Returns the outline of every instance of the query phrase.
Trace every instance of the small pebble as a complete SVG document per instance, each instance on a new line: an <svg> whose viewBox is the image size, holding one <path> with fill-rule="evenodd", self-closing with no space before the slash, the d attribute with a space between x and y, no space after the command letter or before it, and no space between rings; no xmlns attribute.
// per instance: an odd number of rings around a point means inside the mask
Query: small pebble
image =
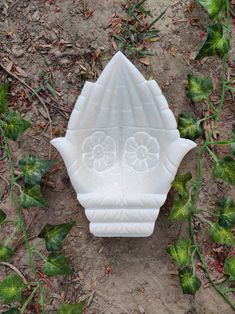
<svg viewBox="0 0 235 314"><path fill-rule="evenodd" d="M37 12L36 10L32 16L32 20L36 22L39 21L40 17L38 10Z"/></svg>
<svg viewBox="0 0 235 314"><path fill-rule="evenodd" d="M14 56L19 58L23 56L25 54L24 50L19 47L18 45L13 45L12 50L12 52Z"/></svg>
<svg viewBox="0 0 235 314"><path fill-rule="evenodd" d="M138 307L139 313L144 314L145 314L145 312L144 308L140 305L138 305Z"/></svg>
<svg viewBox="0 0 235 314"><path fill-rule="evenodd" d="M60 62L60 64L65 66L69 65L72 61L70 59L66 58L61 58L59 62Z"/></svg>

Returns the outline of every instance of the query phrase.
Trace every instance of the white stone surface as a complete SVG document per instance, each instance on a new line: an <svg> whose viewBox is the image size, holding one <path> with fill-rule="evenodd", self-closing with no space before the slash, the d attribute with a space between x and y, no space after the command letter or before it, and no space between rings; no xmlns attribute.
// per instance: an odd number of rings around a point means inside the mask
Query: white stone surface
<svg viewBox="0 0 235 314"><path fill-rule="evenodd" d="M86 82L72 112L65 137L53 139L51 143L57 148L64 160L72 184L77 194L78 200L85 209L86 216L90 222L90 230L95 236L108 237L143 237L151 235L161 207L164 203L181 161L185 154L197 145L191 140L180 138L175 118L167 103L157 83L153 80L147 81L136 68L121 52L117 52L105 68L96 83Z"/></svg>

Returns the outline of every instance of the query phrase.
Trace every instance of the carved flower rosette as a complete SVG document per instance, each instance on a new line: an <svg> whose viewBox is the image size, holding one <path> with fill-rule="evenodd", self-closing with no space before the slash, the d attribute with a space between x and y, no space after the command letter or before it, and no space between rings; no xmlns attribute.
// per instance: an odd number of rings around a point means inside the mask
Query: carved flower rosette
<svg viewBox="0 0 235 314"><path fill-rule="evenodd" d="M94 171L102 172L110 168L115 164L116 158L116 145L114 140L110 136L106 136L105 132L97 131L90 136L85 139L82 146L82 159L84 163L87 167L96 170Z"/></svg>
<svg viewBox="0 0 235 314"><path fill-rule="evenodd" d="M133 170L142 172L150 170L155 167L158 163L160 155L160 148L158 143L156 139L145 132L137 132L132 137L128 138L125 144L124 153L124 160Z"/></svg>

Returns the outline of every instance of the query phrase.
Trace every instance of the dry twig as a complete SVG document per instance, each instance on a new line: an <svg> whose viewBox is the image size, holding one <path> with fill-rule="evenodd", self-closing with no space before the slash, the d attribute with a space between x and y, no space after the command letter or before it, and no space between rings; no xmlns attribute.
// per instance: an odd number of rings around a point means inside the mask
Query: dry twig
<svg viewBox="0 0 235 314"><path fill-rule="evenodd" d="M13 265L7 262L1 262L0 264L6 266L10 268L23 279L23 282L27 285L28 283L26 279L22 273Z"/></svg>

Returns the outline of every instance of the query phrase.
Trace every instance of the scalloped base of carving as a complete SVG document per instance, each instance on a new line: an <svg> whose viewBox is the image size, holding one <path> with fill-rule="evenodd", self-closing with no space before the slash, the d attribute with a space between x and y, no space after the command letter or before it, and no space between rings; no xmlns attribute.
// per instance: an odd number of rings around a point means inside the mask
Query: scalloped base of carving
<svg viewBox="0 0 235 314"><path fill-rule="evenodd" d="M90 232L94 235L98 237L145 237L149 236L153 233L156 219L157 219L159 213L159 209L85 209L86 216L90 222Z"/></svg>

